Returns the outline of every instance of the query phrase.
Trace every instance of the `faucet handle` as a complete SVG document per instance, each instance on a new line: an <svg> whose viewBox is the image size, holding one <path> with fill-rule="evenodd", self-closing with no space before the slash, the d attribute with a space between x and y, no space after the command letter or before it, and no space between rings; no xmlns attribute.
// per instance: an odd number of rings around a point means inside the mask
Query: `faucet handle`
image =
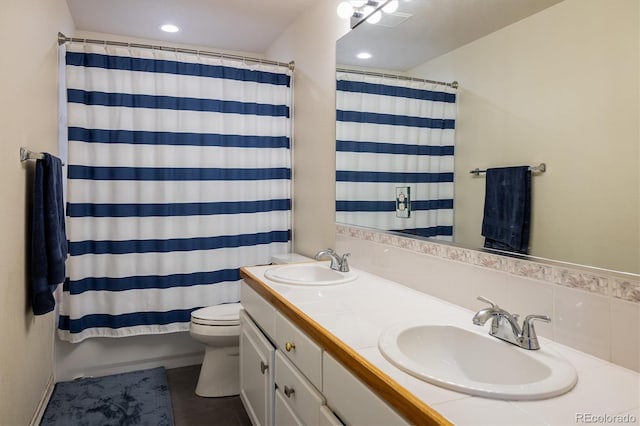
<svg viewBox="0 0 640 426"><path fill-rule="evenodd" d="M483 296L479 296L478 295L477 300L484 302L488 304L494 309L498 309L500 307L492 301L487 298L486 298Z"/></svg>
<svg viewBox="0 0 640 426"><path fill-rule="evenodd" d="M540 348L535 329L533 322L535 320L540 320L546 322L551 322L551 317L544 315L527 315L524 320L522 330L522 337L521 346L527 349L536 350Z"/></svg>
<svg viewBox="0 0 640 426"><path fill-rule="evenodd" d="M533 325L532 321L535 320L540 320L548 323L551 322L551 318L549 316L545 315L527 315L524 320L523 324L523 328L533 327Z"/></svg>
<svg viewBox="0 0 640 426"><path fill-rule="evenodd" d="M345 253L345 254L341 256L340 263L340 272L349 272L350 268L349 270L348 258L350 257L351 253Z"/></svg>

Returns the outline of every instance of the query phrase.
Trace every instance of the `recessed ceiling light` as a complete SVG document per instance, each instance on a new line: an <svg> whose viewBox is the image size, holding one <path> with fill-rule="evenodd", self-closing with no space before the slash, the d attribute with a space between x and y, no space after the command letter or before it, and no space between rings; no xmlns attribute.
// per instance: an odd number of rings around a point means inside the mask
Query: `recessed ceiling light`
<svg viewBox="0 0 640 426"><path fill-rule="evenodd" d="M358 59L369 59L373 56L370 53L366 52L361 52L356 55Z"/></svg>
<svg viewBox="0 0 640 426"><path fill-rule="evenodd" d="M172 33L178 32L180 29L176 25L170 24L165 24L160 27L160 28L162 31Z"/></svg>

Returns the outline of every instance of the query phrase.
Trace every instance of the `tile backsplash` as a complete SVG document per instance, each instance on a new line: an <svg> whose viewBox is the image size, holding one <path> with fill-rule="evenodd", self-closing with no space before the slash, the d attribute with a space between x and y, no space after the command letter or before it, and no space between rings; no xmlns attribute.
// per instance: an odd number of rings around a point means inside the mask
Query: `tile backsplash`
<svg viewBox="0 0 640 426"><path fill-rule="evenodd" d="M547 314L553 319L551 324L535 324L540 335L633 370L640 371L640 280L637 275L612 273L603 270L531 261L446 245L386 232L346 225L336 224L336 247L339 252L351 252L352 265L472 310L480 309L485 305L475 299L480 295L487 297L511 312L522 314Z"/></svg>

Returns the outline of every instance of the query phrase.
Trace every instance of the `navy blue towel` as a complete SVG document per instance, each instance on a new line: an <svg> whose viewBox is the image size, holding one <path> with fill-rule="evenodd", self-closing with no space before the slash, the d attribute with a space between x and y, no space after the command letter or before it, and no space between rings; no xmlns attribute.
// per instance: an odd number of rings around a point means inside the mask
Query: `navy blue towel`
<svg viewBox="0 0 640 426"><path fill-rule="evenodd" d="M33 208L31 240L30 273L29 277L31 306L34 314L39 315L45 314L53 310L55 306L53 292L58 284L62 283L65 279L65 262L67 255L67 244L62 187L62 164L60 159L45 153L43 159L36 161L33 194Z"/></svg>
<svg viewBox="0 0 640 426"><path fill-rule="evenodd" d="M482 227L482 234L485 238L485 247L527 254L529 241L531 206L531 173L528 166L518 166L520 167L489 168L486 173L486 186L484 212Z"/></svg>

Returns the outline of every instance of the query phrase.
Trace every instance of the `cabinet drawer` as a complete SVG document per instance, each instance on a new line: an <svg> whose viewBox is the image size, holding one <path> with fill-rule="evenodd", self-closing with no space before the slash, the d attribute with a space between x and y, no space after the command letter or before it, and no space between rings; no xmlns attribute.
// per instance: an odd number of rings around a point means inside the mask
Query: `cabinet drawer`
<svg viewBox="0 0 640 426"><path fill-rule="evenodd" d="M326 352L323 355L323 393L327 400L327 404L346 424L361 425L407 425L407 421L397 413L363 383Z"/></svg>
<svg viewBox="0 0 640 426"><path fill-rule="evenodd" d="M249 286L246 282L242 281L241 284L241 303L243 307L263 331L267 334L269 338L273 339L275 335L275 308L271 305Z"/></svg>
<svg viewBox="0 0 640 426"><path fill-rule="evenodd" d="M280 426L299 426L304 424L296 415L293 411L288 405L285 400L285 396L280 393L281 392L276 392L275 403L275 425Z"/></svg>
<svg viewBox="0 0 640 426"><path fill-rule="evenodd" d="M316 388L322 389L322 349L290 321L279 312L276 312L276 344L282 351L310 381Z"/></svg>
<svg viewBox="0 0 640 426"><path fill-rule="evenodd" d="M283 355L281 351L276 351L275 371L276 393L280 394L304 424L309 426L318 425L319 420L320 408L325 402L324 398L304 377L287 358Z"/></svg>

